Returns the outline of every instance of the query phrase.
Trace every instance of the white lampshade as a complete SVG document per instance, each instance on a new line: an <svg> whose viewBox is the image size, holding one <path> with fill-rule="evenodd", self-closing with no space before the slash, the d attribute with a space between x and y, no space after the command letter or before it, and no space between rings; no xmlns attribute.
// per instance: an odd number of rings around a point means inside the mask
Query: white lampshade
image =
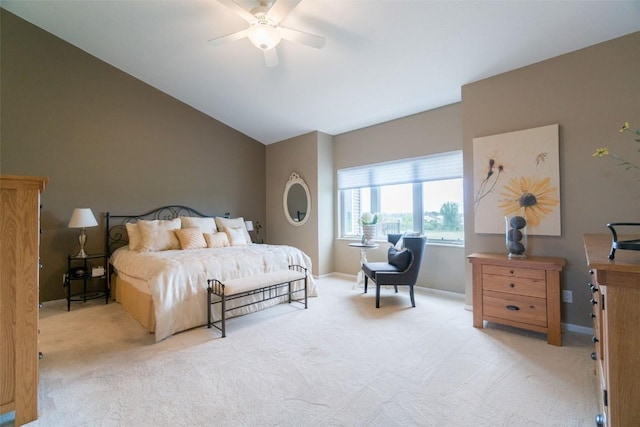
<svg viewBox="0 0 640 427"><path fill-rule="evenodd" d="M75 208L73 212L70 220L68 226L70 228L84 228L98 226L95 216L90 208Z"/></svg>
<svg viewBox="0 0 640 427"><path fill-rule="evenodd" d="M253 222L251 221L245 221L245 226L247 231L250 232L254 230Z"/></svg>
<svg viewBox="0 0 640 427"><path fill-rule="evenodd" d="M255 22L249 29L248 37L255 46L263 50L267 50L276 46L281 40L281 35L279 29L267 22Z"/></svg>

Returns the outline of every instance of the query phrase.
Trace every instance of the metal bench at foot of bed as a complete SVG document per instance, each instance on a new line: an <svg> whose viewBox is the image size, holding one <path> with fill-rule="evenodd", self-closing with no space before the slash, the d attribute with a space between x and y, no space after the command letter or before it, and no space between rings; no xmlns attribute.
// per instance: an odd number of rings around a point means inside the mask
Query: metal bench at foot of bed
<svg viewBox="0 0 640 427"><path fill-rule="evenodd" d="M213 327L221 331L222 337L226 336L225 328L226 324L226 312L230 311L265 301L283 297L288 295L288 303L297 302L304 305L305 310L307 307L308 271L305 267L298 265L290 265L288 270L281 270L228 280L223 283L215 278L207 280L208 287L207 292L207 328ZM252 295L260 295L260 300L236 306L227 310L226 302ZM221 303L221 320L213 321L212 304ZM304 280L303 289L292 289L291 283ZM295 298L294 294L304 292L304 298ZM278 293L284 288L287 291ZM214 295L218 297L214 302ZM215 325L220 322L220 326Z"/></svg>

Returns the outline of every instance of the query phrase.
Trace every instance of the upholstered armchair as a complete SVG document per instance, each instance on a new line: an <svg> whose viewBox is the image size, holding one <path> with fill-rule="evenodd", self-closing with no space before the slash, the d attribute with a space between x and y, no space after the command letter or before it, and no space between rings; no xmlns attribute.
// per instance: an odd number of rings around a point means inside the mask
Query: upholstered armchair
<svg viewBox="0 0 640 427"><path fill-rule="evenodd" d="M364 273L364 293L367 293L368 281L370 279L376 284L376 308L380 307L380 290L381 286L394 286L395 292L398 293L398 286L409 286L410 296L412 306L415 307L414 286L417 280L422 260L427 238L424 236L404 236L401 234L388 234L388 240L393 246L389 248L388 257L388 262L370 262L363 264L362 269ZM401 250L397 250L395 245L402 238Z"/></svg>

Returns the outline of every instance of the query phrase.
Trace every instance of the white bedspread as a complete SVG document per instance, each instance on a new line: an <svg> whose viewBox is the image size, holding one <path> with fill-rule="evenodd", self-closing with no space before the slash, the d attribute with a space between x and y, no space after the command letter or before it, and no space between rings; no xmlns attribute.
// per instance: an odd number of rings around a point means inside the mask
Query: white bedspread
<svg viewBox="0 0 640 427"><path fill-rule="evenodd" d="M238 246L213 249L175 250L156 252L144 252L130 251L127 246L116 250L111 257L111 262L117 273L143 280L148 284L155 308L156 325L155 338L159 341L177 332L206 324L207 279L225 280L284 269L293 264L301 265L309 269L308 296L317 296L317 289L311 274L311 260L305 253L294 247L278 245L253 244L246 246ZM277 304L279 300L273 300L236 310L227 316L239 315ZM220 304L215 304L214 309L214 318L219 318Z"/></svg>

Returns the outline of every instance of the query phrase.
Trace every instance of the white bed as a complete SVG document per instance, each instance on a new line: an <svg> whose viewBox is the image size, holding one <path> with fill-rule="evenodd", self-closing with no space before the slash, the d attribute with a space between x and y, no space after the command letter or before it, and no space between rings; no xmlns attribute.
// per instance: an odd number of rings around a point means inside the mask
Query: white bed
<svg viewBox="0 0 640 427"><path fill-rule="evenodd" d="M128 244L128 236L124 233L125 225L155 218L171 219L185 214L185 209L193 215L193 209L181 207L164 207L146 214L137 216L118 216L107 214L108 249L114 274L111 278L112 296L135 318L148 330L154 333L157 342L175 333L207 324L207 279L226 280L254 275L288 268L292 264L300 265L311 271L311 260L304 252L292 246L260 244L246 244L217 248L208 247L204 248L157 250L148 251L132 250ZM287 300L283 297L243 307L229 313L228 318L266 308ZM309 277L308 296L317 296L317 289L313 278ZM220 318L220 307L217 303L214 308L214 319ZM108 222L114 218L123 219L114 227ZM235 305L246 305L247 299L234 300ZM114 249L114 242L121 247ZM302 282L294 285L302 287ZM257 296L248 297L257 300ZM161 217L156 212L163 212ZM239 218L237 223L244 222Z"/></svg>

